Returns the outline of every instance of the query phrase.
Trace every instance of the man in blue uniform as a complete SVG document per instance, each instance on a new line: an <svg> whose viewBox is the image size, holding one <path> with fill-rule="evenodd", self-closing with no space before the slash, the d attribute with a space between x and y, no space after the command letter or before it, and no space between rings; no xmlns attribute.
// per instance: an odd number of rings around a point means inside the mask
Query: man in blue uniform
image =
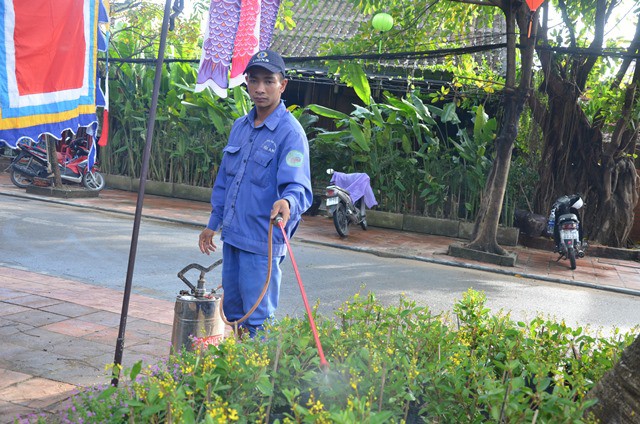
<svg viewBox="0 0 640 424"><path fill-rule="evenodd" d="M212 237L221 229L223 248L222 282L224 293L223 309L228 321L238 321L253 307L263 290L268 268L268 230L270 221L281 213L288 238L293 235L304 212L312 203L308 141L300 124L286 109L280 97L287 86L284 61L279 54L268 49L257 53L251 58L245 70L247 90L255 106L247 115L235 120L214 185L211 198L212 210L208 224L199 237L199 249L208 255L217 249ZM281 276L280 264L285 257L286 247L282 234L276 227L273 232L273 253L271 277L268 291L255 311L240 326L253 337L267 319L272 318L278 304Z"/></svg>

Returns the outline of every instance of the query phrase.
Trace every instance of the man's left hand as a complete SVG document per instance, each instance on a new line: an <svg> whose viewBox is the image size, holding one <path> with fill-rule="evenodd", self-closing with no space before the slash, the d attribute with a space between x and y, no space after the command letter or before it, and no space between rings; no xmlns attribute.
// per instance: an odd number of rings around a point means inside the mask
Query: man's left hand
<svg viewBox="0 0 640 424"><path fill-rule="evenodd" d="M290 207L289 202L285 199L279 199L273 204L271 212L270 219L273 220L277 217L278 214L281 214L283 221L283 226L287 226L286 225L290 217Z"/></svg>

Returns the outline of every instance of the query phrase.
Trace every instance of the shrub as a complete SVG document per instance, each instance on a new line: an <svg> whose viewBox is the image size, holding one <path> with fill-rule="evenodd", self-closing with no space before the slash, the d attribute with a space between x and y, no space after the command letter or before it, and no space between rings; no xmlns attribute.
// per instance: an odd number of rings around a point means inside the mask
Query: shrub
<svg viewBox="0 0 640 424"><path fill-rule="evenodd" d="M623 350L636 337L630 333L603 337L590 336L581 328L574 328L539 316L528 323L512 321L507 313L494 314L485 306L486 296L470 289L454 307L454 319L448 314L437 315L403 297L396 306L382 306L373 294L357 295L338 310L334 320L316 318L323 347L330 364L329 371L319 370L319 359L308 322L304 319L285 318L254 339L239 341L228 337L218 346L204 351L182 352L162 363L144 368L140 362L125 374L118 388L89 389L72 398L73 406L55 417L39 418L41 422L119 423L123 422L246 423L379 423L422 422L433 423L538 422L571 423L582 422L583 411L592 403L583 397L604 373L614 365Z"/></svg>

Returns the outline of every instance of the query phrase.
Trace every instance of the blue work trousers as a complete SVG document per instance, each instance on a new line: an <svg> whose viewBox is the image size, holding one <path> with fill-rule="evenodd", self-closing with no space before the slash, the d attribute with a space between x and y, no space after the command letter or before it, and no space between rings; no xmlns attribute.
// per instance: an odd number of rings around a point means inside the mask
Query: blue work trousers
<svg viewBox="0 0 640 424"><path fill-rule="evenodd" d="M222 284L224 292L223 310L228 321L233 322L241 318L254 306L264 287L268 270L268 256L256 254L239 249L224 242L223 251ZM280 266L285 256L273 256L272 261L271 276L268 290L258 307L249 318L239 325L249 330L251 338L255 336L257 330L261 329L265 321L273 317L278 304L281 279L281 271Z"/></svg>

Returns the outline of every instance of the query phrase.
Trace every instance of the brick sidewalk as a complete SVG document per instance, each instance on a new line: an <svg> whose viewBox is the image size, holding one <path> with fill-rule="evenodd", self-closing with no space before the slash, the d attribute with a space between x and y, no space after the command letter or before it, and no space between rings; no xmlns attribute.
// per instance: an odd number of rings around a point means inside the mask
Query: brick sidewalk
<svg viewBox="0 0 640 424"><path fill-rule="evenodd" d="M118 335L123 292L47 275L0 266L0 385L0 423L12 423L14 417L37 413L52 413L81 387L110 384L110 375L105 369L105 365L114 363L115 345ZM137 360L143 360L145 364L155 363L169 354L173 319L173 303L149 298L133 294L130 301L122 365L129 369Z"/></svg>

